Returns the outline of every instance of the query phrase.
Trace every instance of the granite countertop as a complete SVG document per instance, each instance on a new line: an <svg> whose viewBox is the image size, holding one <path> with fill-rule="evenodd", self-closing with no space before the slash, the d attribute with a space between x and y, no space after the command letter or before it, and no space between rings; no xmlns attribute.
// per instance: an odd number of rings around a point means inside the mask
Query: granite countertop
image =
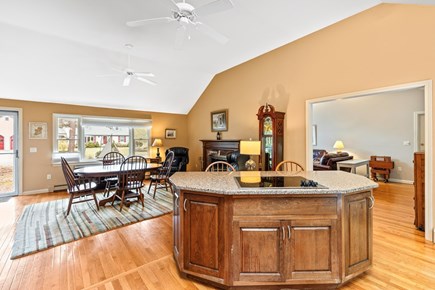
<svg viewBox="0 0 435 290"><path fill-rule="evenodd" d="M241 172L178 172L171 176L170 180L177 189L234 195L255 194L344 194L359 191L370 190L379 186L378 184L363 176L341 171L321 171L291 172L279 172L269 171L255 172L243 171ZM263 176L300 176L318 182L320 186L315 188L241 188L235 178L236 177L251 178L259 175Z"/></svg>

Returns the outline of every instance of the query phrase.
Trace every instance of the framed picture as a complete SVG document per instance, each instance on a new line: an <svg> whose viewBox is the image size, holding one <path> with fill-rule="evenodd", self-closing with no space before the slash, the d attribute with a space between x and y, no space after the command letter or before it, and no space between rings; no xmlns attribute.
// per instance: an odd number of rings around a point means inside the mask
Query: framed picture
<svg viewBox="0 0 435 290"><path fill-rule="evenodd" d="M312 125L312 145L315 146L317 145L317 125Z"/></svg>
<svg viewBox="0 0 435 290"><path fill-rule="evenodd" d="M168 139L175 139L176 137L176 129L166 129L165 132L165 138Z"/></svg>
<svg viewBox="0 0 435 290"><path fill-rule="evenodd" d="M47 123L43 122L29 122L29 139L47 139Z"/></svg>
<svg viewBox="0 0 435 290"><path fill-rule="evenodd" d="M228 131L228 110L219 110L221 111L217 111L211 112L211 128L212 132L215 132Z"/></svg>

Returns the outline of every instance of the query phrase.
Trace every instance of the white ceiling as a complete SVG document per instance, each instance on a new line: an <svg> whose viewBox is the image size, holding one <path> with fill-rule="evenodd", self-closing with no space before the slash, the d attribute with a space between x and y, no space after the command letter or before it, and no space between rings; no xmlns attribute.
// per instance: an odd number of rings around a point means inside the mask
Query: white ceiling
<svg viewBox="0 0 435 290"><path fill-rule="evenodd" d="M182 49L174 48L177 23L161 23L132 28L125 25L127 21L158 17L171 16L166 0L0 0L0 98L40 101L149 111L187 114L216 74L362 11L386 1L372 0L351 1L347 0L233 0L234 8L217 14L205 16L199 20L230 38L229 42L222 45L197 31L192 32L192 39L184 43ZM124 68L127 63L127 52L132 54L132 67L137 71L152 71L158 86L153 86L134 80L129 87L122 87L123 76L102 78L96 75L113 74L113 67ZM191 5L200 6L213 0L190 0ZM434 1L399 1L394 2L408 3L433 4ZM133 44L135 48L128 50L123 46L127 43Z"/></svg>

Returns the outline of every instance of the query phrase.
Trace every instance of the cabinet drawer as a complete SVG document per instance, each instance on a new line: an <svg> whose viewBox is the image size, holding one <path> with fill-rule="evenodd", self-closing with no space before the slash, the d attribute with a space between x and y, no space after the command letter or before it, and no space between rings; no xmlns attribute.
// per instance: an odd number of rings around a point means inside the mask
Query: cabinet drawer
<svg viewBox="0 0 435 290"><path fill-rule="evenodd" d="M275 197L247 198L234 198L234 216L253 216L260 215L264 216L269 215L293 215L297 214L304 215L332 215L337 214L337 197L279 197L273 196Z"/></svg>

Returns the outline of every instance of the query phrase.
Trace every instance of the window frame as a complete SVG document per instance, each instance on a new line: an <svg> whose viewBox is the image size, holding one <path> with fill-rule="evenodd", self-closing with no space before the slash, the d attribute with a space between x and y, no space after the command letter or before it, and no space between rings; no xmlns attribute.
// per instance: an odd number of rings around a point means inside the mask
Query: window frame
<svg viewBox="0 0 435 290"><path fill-rule="evenodd" d="M60 163L60 157L63 157L70 161L80 163L91 163L100 160L96 158L92 159L85 159L85 146L86 142L85 131L83 123L83 119L93 119L103 123L93 126L105 126L104 121L113 124L119 123L120 126L127 127L129 128L129 133L128 137L130 141L129 152L129 156L135 155L136 151L136 148L134 132L134 128L145 128L148 132L148 139L142 139L147 141L148 153L146 158L150 158L151 150L151 145L152 119L135 119L118 117L94 116L71 114L65 114L53 113L53 138L52 157L53 163ZM78 120L77 137L78 151L73 153L67 152L59 152L58 147L58 136L59 132L58 121L61 118L73 118ZM150 124L143 126L130 125L126 126L126 124Z"/></svg>

